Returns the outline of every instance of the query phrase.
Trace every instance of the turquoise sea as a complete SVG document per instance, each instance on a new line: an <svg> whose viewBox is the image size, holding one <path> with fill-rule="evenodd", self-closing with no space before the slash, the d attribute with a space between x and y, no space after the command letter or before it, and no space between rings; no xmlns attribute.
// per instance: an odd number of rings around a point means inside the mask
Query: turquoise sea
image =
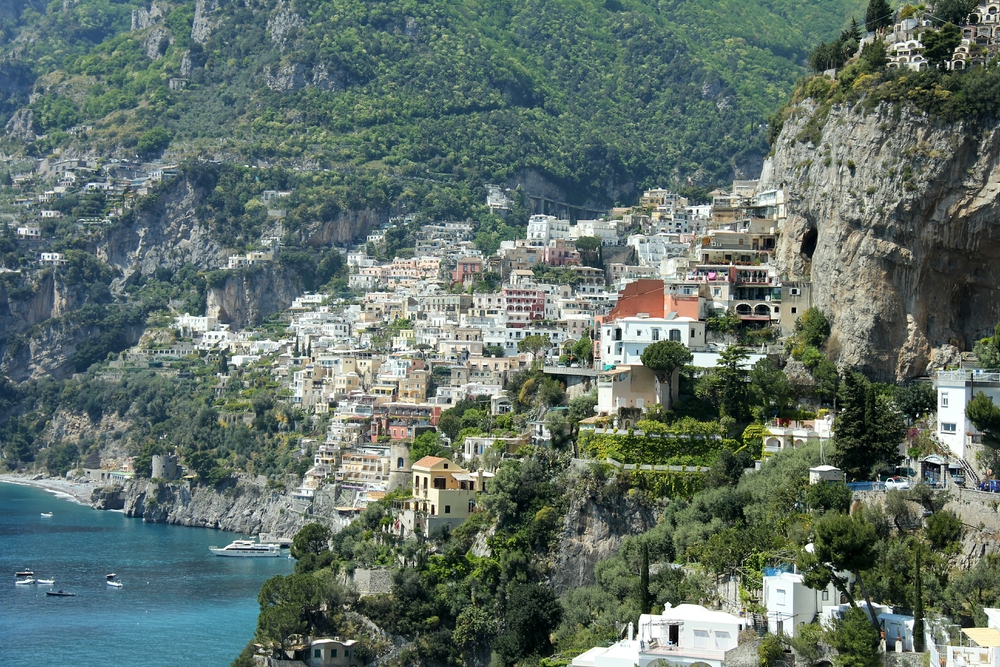
<svg viewBox="0 0 1000 667"><path fill-rule="evenodd" d="M256 597L261 586L271 575L292 573L294 561L284 558L218 558L209 553L208 546L227 544L240 535L214 530L143 523L117 512L97 511L34 488L0 482L0 667L86 667L227 666L253 636L258 608ZM14 586L14 573L27 566L39 577L56 580L55 586ZM125 586L117 590L105 585L105 574L114 571ZM73 591L77 596L64 598L45 596L46 589ZM53 518L41 518L41 512L53 512Z"/></svg>

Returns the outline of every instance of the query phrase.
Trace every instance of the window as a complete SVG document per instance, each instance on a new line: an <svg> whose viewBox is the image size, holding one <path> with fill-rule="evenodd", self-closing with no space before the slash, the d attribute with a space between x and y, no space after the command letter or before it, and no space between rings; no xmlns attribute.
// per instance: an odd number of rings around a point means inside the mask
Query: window
<svg viewBox="0 0 1000 667"><path fill-rule="evenodd" d="M782 589L776 589L776 603L783 606L786 602L786 591Z"/></svg>
<svg viewBox="0 0 1000 667"><path fill-rule="evenodd" d="M652 337L653 341L659 341L660 339L660 329L656 328L657 329L652 329Z"/></svg>
<svg viewBox="0 0 1000 667"><path fill-rule="evenodd" d="M445 505L444 508L444 514L450 514L451 509L450 506L451 505Z"/></svg>
<svg viewBox="0 0 1000 667"><path fill-rule="evenodd" d="M669 340L679 342L681 341L681 331L678 329L669 329Z"/></svg>
<svg viewBox="0 0 1000 667"><path fill-rule="evenodd" d="M829 599L829 591L827 590L823 590L822 593L822 600L824 601L828 601Z"/></svg>
<svg viewBox="0 0 1000 667"><path fill-rule="evenodd" d="M795 307L791 307L791 314L796 314L797 312L797 308Z"/></svg>
<svg viewBox="0 0 1000 667"><path fill-rule="evenodd" d="M940 392L940 404L943 409L949 407L949 398L947 392Z"/></svg>
<svg viewBox="0 0 1000 667"><path fill-rule="evenodd" d="M726 650L730 648L730 633L723 631L717 631L713 634L715 635L715 648L718 650Z"/></svg>
<svg viewBox="0 0 1000 667"><path fill-rule="evenodd" d="M941 423L941 431L945 433L950 433L952 434L957 433L957 428L955 423Z"/></svg>
<svg viewBox="0 0 1000 667"><path fill-rule="evenodd" d="M706 630L699 630L697 629L693 631L694 637L694 648L708 648L709 640L709 632Z"/></svg>
<svg viewBox="0 0 1000 667"><path fill-rule="evenodd" d="M404 468L404 458L400 456L397 460L397 468Z"/></svg>
<svg viewBox="0 0 1000 667"><path fill-rule="evenodd" d="M344 652L345 658L349 658L350 656L350 649L345 648L345 650Z"/></svg>
<svg viewBox="0 0 1000 667"><path fill-rule="evenodd" d="M717 288L713 288L713 297L717 297L721 296L721 288L715 287Z"/></svg>
<svg viewBox="0 0 1000 667"><path fill-rule="evenodd" d="M318 648L314 650L313 658L322 658L322 650Z"/></svg>
<svg viewBox="0 0 1000 667"><path fill-rule="evenodd" d="M338 649L331 649L331 658L336 658L338 653Z"/></svg>

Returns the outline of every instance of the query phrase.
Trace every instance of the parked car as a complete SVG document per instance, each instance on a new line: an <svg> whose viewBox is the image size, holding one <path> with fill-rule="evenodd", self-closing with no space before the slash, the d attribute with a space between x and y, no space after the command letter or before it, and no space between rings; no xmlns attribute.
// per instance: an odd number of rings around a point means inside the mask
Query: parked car
<svg viewBox="0 0 1000 667"><path fill-rule="evenodd" d="M884 490L888 491L891 490L909 490L911 487L909 480L898 476L894 476L885 480L884 485Z"/></svg>
<svg viewBox="0 0 1000 667"><path fill-rule="evenodd" d="M985 480L979 484L979 490L987 492L1000 493L1000 480L994 480Z"/></svg>

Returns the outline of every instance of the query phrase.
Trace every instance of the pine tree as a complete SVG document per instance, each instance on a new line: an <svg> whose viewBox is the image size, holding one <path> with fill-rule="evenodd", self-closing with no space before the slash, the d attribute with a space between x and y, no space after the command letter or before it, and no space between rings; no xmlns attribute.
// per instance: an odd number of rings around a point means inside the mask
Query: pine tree
<svg viewBox="0 0 1000 667"><path fill-rule="evenodd" d="M865 16L865 26L868 31L875 31L881 28L892 25L893 19L893 13L889 5L888 0L870 0Z"/></svg>
<svg viewBox="0 0 1000 667"><path fill-rule="evenodd" d="M849 372L844 375L840 396L840 411L835 422L835 440L838 452L838 464L850 480L867 480L878 468L895 466L898 456L898 446L904 431L904 423L900 412L886 395L882 395L861 373Z"/></svg>
<svg viewBox="0 0 1000 667"><path fill-rule="evenodd" d="M650 592L649 548L647 543L644 540L641 547L641 565L639 589L640 606L642 614L650 614L652 611L652 598Z"/></svg>

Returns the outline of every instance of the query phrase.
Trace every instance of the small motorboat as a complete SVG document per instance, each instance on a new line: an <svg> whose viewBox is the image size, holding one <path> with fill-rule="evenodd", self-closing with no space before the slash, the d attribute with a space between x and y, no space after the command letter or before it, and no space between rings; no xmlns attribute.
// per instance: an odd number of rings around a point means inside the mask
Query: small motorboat
<svg viewBox="0 0 1000 667"><path fill-rule="evenodd" d="M15 573L15 576L19 578L26 577L33 577L34 575L33 571L28 568L24 568L23 570Z"/></svg>
<svg viewBox="0 0 1000 667"><path fill-rule="evenodd" d="M53 516L53 512L42 512L41 515L42 518L52 518Z"/></svg>
<svg viewBox="0 0 1000 667"><path fill-rule="evenodd" d="M118 581L111 580L109 580L105 583L109 586L117 588L122 588L124 584Z"/></svg>
<svg viewBox="0 0 1000 667"><path fill-rule="evenodd" d="M17 585L34 585L37 581L33 578L21 578L16 580L15 583Z"/></svg>
<svg viewBox="0 0 1000 667"><path fill-rule="evenodd" d="M38 579L37 578L36 583L40 585L54 585L55 581L54 579Z"/></svg>
<svg viewBox="0 0 1000 667"><path fill-rule="evenodd" d="M66 597L75 596L75 593L70 592L66 592L61 589L57 591L46 591L46 596Z"/></svg>
<svg viewBox="0 0 1000 667"><path fill-rule="evenodd" d="M115 580L115 579L117 575L114 573L110 573L106 575L106 579L109 581Z"/></svg>

